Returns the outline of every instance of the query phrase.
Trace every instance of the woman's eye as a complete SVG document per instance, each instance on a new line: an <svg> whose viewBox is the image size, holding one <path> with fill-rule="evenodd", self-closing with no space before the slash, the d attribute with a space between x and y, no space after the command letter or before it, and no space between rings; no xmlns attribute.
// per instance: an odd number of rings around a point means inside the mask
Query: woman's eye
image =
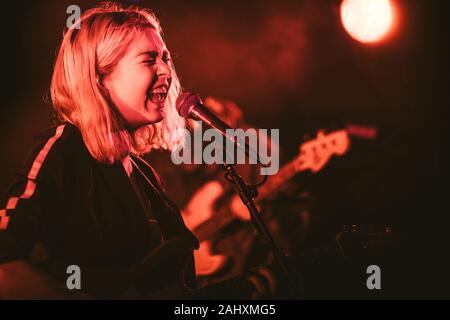
<svg viewBox="0 0 450 320"><path fill-rule="evenodd" d="M156 63L156 60L154 59L149 59L151 60L146 60L142 62L149 65L152 65ZM164 58L162 59L166 64L169 63L171 60L171 58Z"/></svg>

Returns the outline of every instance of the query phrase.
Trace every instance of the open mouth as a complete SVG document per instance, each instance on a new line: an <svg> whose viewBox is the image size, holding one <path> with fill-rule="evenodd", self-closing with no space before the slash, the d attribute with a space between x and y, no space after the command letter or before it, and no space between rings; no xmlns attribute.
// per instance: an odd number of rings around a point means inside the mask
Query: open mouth
<svg viewBox="0 0 450 320"><path fill-rule="evenodd" d="M168 87L166 85L162 85L152 89L152 90L147 93L147 98L151 101L156 104L164 104L165 100L166 100L168 91Z"/></svg>

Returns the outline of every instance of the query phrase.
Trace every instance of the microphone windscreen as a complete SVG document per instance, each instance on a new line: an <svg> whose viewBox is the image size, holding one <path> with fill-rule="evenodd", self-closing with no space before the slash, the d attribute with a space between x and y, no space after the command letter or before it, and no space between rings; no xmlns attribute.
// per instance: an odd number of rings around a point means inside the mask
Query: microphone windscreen
<svg viewBox="0 0 450 320"><path fill-rule="evenodd" d="M181 94L180 94L176 101L176 108L180 116L184 118L189 118L190 114L192 110L196 105L203 104L202 100L201 99L197 94L189 92L185 92Z"/></svg>

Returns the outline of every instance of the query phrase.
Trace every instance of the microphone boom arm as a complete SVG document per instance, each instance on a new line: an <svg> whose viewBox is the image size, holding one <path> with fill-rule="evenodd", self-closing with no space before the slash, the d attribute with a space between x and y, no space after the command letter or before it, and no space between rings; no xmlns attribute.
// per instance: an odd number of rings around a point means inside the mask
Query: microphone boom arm
<svg viewBox="0 0 450 320"><path fill-rule="evenodd" d="M226 172L225 174L225 178L236 186L238 190L241 199L249 211L254 228L270 248L274 256L275 261L278 263L285 277L292 289L295 296L300 295L303 293L299 275L295 276L293 272L290 270L286 261L286 256L284 255L265 224L262 220L258 209L255 204L254 199L256 192L255 188L247 185L240 175L235 170L233 166L225 163L223 167Z"/></svg>

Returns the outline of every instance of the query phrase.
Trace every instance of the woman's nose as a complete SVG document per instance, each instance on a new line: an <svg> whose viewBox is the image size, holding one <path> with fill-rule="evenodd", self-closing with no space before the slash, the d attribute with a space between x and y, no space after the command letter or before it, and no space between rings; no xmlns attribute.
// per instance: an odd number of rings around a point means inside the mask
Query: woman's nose
<svg viewBox="0 0 450 320"><path fill-rule="evenodd" d="M158 77L170 78L172 75L172 70L169 64L163 61L164 60L159 60L159 62L157 65L157 73Z"/></svg>

